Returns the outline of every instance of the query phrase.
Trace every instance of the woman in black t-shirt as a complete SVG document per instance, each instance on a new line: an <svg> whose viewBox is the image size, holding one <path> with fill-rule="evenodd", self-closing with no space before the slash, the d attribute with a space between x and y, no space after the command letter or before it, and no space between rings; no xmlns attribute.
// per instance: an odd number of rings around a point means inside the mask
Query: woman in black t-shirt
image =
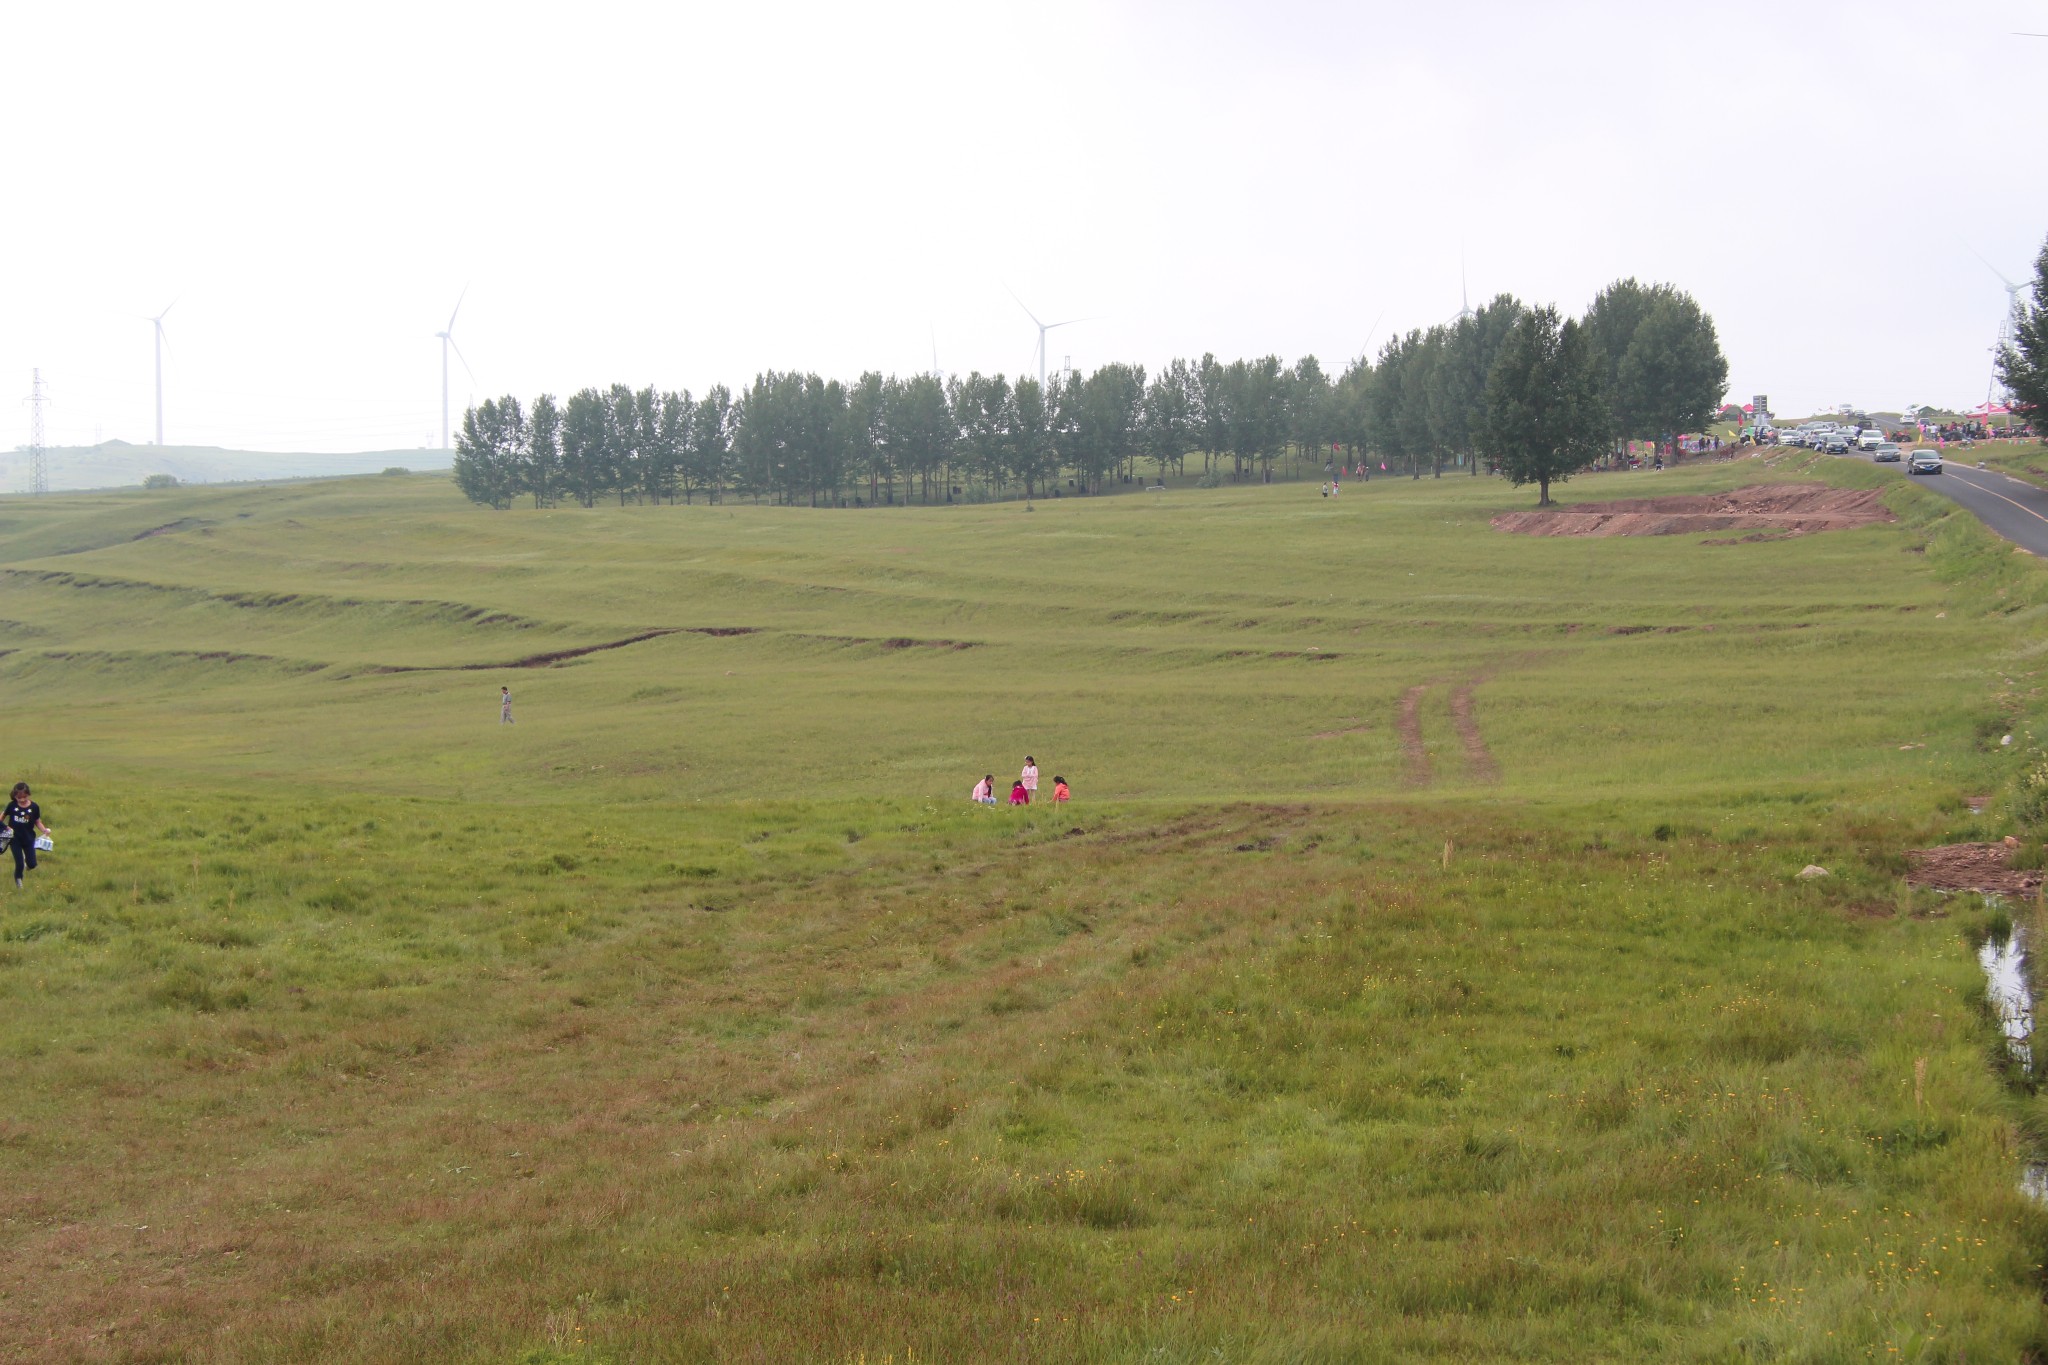
<svg viewBox="0 0 2048 1365"><path fill-rule="evenodd" d="M35 839L38 833L47 835L52 832L43 824L39 805L32 800L29 784L17 781L12 790L12 799L5 809L5 825L11 837L9 842L13 852L16 888L22 888L24 872L37 866Z"/></svg>

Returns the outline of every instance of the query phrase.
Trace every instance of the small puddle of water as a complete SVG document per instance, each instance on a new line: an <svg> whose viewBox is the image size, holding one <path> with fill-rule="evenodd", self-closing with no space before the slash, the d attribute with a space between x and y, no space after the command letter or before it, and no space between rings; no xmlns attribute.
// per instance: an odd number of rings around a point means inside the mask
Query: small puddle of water
<svg viewBox="0 0 2048 1365"><path fill-rule="evenodd" d="M2027 1075L2033 1075L2031 1040L2033 1029L2033 1000L2024 970L2026 956L2024 931L2015 925L2005 942L1989 938L1980 946L1979 962L1986 975L1988 997L1999 1018L2009 1054ZM2023 1166L2020 1184L2022 1192L2039 1202L2048 1203L2048 1162L2034 1161Z"/></svg>
<svg viewBox="0 0 2048 1365"><path fill-rule="evenodd" d="M1988 996L1999 1018L2009 1054L2028 1075L2033 1074L2031 1039L2033 1028L2033 1000L2024 972L2025 954L2024 932L2015 926L2004 942L1988 938L1980 947L1979 962L1986 975Z"/></svg>

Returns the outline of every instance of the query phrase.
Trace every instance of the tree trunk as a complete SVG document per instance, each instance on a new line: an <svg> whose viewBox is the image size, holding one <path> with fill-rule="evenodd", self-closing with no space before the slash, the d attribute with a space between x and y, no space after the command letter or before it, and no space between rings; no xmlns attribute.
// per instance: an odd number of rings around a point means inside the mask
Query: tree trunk
<svg viewBox="0 0 2048 1365"><path fill-rule="evenodd" d="M1539 481L1539 508L1551 506L1551 501L1548 494L1549 479L1543 476Z"/></svg>

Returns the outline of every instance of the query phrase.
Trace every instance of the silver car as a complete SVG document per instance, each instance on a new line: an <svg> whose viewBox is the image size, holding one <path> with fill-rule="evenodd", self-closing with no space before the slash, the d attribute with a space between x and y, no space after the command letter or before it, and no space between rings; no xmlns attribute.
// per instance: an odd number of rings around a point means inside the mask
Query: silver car
<svg viewBox="0 0 2048 1365"><path fill-rule="evenodd" d="M1872 449L1871 457L1874 462L1899 462L1903 458L1901 448L1896 444L1888 441L1877 443Z"/></svg>

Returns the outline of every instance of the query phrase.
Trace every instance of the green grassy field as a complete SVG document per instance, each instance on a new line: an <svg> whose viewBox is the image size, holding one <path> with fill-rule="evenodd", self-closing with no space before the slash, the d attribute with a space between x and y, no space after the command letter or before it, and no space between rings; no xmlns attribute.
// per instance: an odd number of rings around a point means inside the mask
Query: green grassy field
<svg viewBox="0 0 2048 1365"><path fill-rule="evenodd" d="M2040 1298L2048 1215L2017 1190L2018 1165L2044 1126L1986 1019L1973 950L1994 912L1903 886L1905 848L2008 828L1964 802L2008 781L2036 709L2044 576L1931 495L1897 488L1900 524L1757 544L1505 537L1487 519L1533 498L1489 480L1351 484L1335 503L1300 485L957 508L830 512L745 506L482 512L426 477L0 502L0 675L18 717L10 757L44 803L59 849L0 912L0 1359L113 1361L1718 1360L2025 1359L2048 1351ZM1573 481L1566 499L1699 491L1773 478L1875 479L1873 470L1774 459ZM1071 808L980 811L964 799L983 771L1008 779L1027 751L1075 785ZM497 725L498 685L513 687L518 724Z"/></svg>
<svg viewBox="0 0 2048 1365"><path fill-rule="evenodd" d="M1973 462L1980 461L1992 468L2039 486L2048 486L2048 442L1993 441L1982 443L1965 452L1958 451L1958 456Z"/></svg>

